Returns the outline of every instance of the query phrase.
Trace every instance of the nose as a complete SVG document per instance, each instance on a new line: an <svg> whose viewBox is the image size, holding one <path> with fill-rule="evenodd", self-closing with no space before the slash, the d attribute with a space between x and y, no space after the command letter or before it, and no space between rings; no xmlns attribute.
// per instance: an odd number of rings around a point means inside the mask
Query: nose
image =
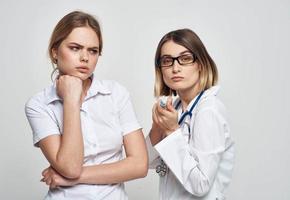
<svg viewBox="0 0 290 200"><path fill-rule="evenodd" d="M179 72L181 67L180 66L180 65L177 60L174 60L173 62L172 69L173 73L175 73Z"/></svg>
<svg viewBox="0 0 290 200"><path fill-rule="evenodd" d="M80 60L83 62L88 62L89 57L88 56L88 52L84 50L83 50L80 55Z"/></svg>

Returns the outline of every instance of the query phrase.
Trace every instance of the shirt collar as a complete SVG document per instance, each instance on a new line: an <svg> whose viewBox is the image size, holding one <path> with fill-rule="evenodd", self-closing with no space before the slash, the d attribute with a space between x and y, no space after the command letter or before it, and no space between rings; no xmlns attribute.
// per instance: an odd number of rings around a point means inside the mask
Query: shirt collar
<svg viewBox="0 0 290 200"><path fill-rule="evenodd" d="M56 86L56 81L54 81L53 84L45 89L46 103L47 104L49 104L55 101L59 101L62 99L57 95Z"/></svg>
<svg viewBox="0 0 290 200"><path fill-rule="evenodd" d="M109 94L111 94L111 92L109 88L105 85L104 85L102 81L96 79L96 78L93 73L91 77L92 81L91 85L90 87L85 98L85 101L90 98L98 94L99 93L104 95ZM48 104L49 104L55 101L62 101L62 99L58 96L56 88L56 81L54 81L52 85L45 89L45 93L47 101L45 102Z"/></svg>
<svg viewBox="0 0 290 200"><path fill-rule="evenodd" d="M216 85L218 86L213 86L206 90L204 92L199 101L200 102L209 97L210 96L216 96L218 93L220 89L220 86ZM193 99L192 99L190 103L188 105L186 109L186 111L190 110L191 107L195 101L198 96L198 95ZM180 98L178 97L175 102L174 106L176 106L176 105L180 100ZM181 108L181 105L178 106L180 107L176 109L178 109ZM182 113L182 108L181 110Z"/></svg>
<svg viewBox="0 0 290 200"><path fill-rule="evenodd" d="M211 96L217 96L218 93L220 89L220 86L216 85L217 86L213 86L208 89L204 91L204 93L201 98L201 100L202 100Z"/></svg>
<svg viewBox="0 0 290 200"><path fill-rule="evenodd" d="M110 88L103 83L103 81L97 79L94 75L94 73L91 77L92 81L92 83L89 89L86 98L85 96L85 100L94 96L98 94L99 93L104 95L111 94L111 92Z"/></svg>

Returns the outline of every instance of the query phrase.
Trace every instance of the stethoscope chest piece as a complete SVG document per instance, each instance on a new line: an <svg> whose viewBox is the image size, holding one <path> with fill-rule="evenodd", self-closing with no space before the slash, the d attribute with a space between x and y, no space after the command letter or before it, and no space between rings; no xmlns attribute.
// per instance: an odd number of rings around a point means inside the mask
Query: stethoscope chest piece
<svg viewBox="0 0 290 200"><path fill-rule="evenodd" d="M158 173L160 177L164 177L166 174L168 170L167 166L164 162L162 159L160 164L156 166L156 173Z"/></svg>

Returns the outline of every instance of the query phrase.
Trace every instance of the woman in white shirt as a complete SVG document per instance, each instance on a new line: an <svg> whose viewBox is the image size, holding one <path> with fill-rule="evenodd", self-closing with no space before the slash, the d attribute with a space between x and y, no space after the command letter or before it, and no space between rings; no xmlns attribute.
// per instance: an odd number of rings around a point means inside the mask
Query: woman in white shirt
<svg viewBox="0 0 290 200"><path fill-rule="evenodd" d="M233 167L234 157L234 150L233 141L231 137L224 106L216 96L219 89L216 85L218 78L217 68L200 39L194 32L188 29L182 29L169 32L162 38L158 45L155 57L155 72L156 76L155 87L155 97L169 96L165 102L160 99L153 107L152 113L153 123L151 131L146 140L149 151L149 157L150 167L155 168L160 177L159 195L161 200L191 200L196 199L208 200L225 199L224 192L230 181Z"/></svg>
<svg viewBox="0 0 290 200"><path fill-rule="evenodd" d="M26 104L25 111L33 132L34 145L40 147L50 166L42 172L42 180L51 188L44 199L55 200L69 199L73 200L82 199L128 199L122 182L146 176L148 165L146 146L142 131L135 115L128 91L115 81L97 80L93 75L98 59L102 51L102 38L99 24L94 17L84 12L74 11L63 17L58 23L53 31L48 49L51 61L55 65L58 72L57 78L53 84L31 98ZM125 159L122 154L123 146L125 150Z"/></svg>

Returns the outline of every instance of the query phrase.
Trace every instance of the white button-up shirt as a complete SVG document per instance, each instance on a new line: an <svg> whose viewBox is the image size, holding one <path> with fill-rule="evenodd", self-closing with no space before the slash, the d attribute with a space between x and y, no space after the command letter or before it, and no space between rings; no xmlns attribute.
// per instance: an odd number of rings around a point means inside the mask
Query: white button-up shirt
<svg viewBox="0 0 290 200"><path fill-rule="evenodd" d="M216 200L225 199L224 192L230 181L234 162L234 144L230 134L229 126L227 120L224 106L216 96L219 86L215 86L206 90L194 109L193 108L192 117L188 115L178 129L158 143L153 147L148 136L146 141L149 152L150 167L154 168L161 163L161 159L166 163L168 170L164 177L160 177L159 190L160 200ZM195 97L187 107L188 111L196 99ZM182 114L181 105L178 109L179 119ZM179 100L178 98L175 102L175 106Z"/></svg>
<svg viewBox="0 0 290 200"><path fill-rule="evenodd" d="M123 143L123 136L129 133L141 128L136 118L128 91L122 86L116 82L107 80L101 81L93 78L91 86L88 91L84 101L81 107L81 123L84 146L84 166L95 165L115 162L123 159L122 149ZM55 134L61 135L63 128L63 106L62 101L57 94L55 84L53 84L31 98L26 104L25 110L29 122L33 132L33 141L35 146L38 146L38 142L45 137ZM123 200L127 198L123 183L119 184L101 185L80 184L72 187L61 187L58 189L50 190L46 196L45 200L60 200L64 199L79 200L99 200L103 199L110 200Z"/></svg>

